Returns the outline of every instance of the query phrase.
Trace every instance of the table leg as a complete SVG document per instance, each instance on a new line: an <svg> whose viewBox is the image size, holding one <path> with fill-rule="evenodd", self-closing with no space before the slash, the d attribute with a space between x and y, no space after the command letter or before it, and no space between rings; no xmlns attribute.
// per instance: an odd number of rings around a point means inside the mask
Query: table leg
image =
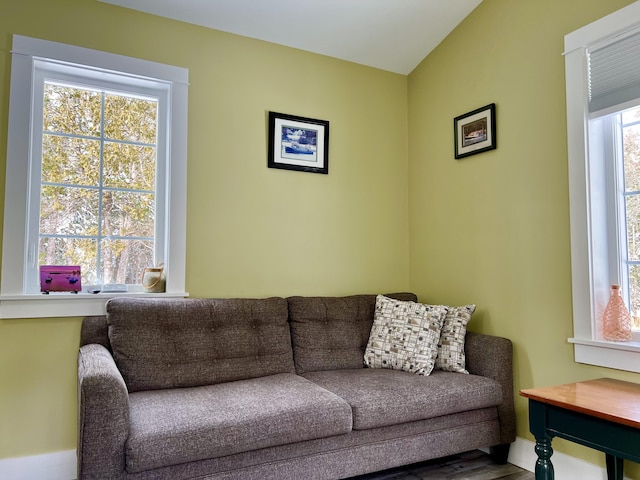
<svg viewBox="0 0 640 480"><path fill-rule="evenodd" d="M535 452L538 456L535 467L535 480L554 480L554 469L550 459L553 453L551 445L552 438L547 431L547 405L530 399L529 404L529 416L530 430L536 440Z"/></svg>
<svg viewBox="0 0 640 480"><path fill-rule="evenodd" d="M607 476L608 480L623 480L623 458L617 457L606 453L606 464Z"/></svg>
<svg viewBox="0 0 640 480"><path fill-rule="evenodd" d="M535 451L538 457L535 467L535 480L554 480L555 476L554 473L554 469L550 458L553 454L553 450L551 446L551 438L545 435L541 437L536 437L536 442Z"/></svg>

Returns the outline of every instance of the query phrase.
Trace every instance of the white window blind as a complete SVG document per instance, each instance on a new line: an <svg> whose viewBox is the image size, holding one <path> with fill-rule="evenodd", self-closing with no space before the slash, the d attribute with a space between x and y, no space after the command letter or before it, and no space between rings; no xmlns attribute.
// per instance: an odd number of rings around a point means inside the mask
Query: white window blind
<svg viewBox="0 0 640 480"><path fill-rule="evenodd" d="M632 33L617 37L614 41L603 46L599 46L588 50L589 64L589 112L596 112L640 98L640 32L636 31Z"/></svg>

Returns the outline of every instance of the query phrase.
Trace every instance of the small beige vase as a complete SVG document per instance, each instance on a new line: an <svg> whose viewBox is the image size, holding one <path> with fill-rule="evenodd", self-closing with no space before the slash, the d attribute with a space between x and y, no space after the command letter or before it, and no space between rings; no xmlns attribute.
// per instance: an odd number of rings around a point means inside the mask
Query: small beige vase
<svg viewBox="0 0 640 480"><path fill-rule="evenodd" d="M164 264L157 267L146 267L143 272L142 277L142 283L143 291L147 293L160 293L165 292L166 284L166 280L164 270Z"/></svg>

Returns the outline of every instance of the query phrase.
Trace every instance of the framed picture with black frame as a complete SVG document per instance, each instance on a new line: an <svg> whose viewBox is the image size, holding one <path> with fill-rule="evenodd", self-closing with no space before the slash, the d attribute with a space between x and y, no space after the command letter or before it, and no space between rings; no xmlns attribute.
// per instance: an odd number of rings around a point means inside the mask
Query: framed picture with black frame
<svg viewBox="0 0 640 480"><path fill-rule="evenodd" d="M328 174L329 126L329 121L284 114L270 111L268 117L268 167L273 168L300 171L314 173Z"/></svg>
<svg viewBox="0 0 640 480"><path fill-rule="evenodd" d="M486 151L496 149L496 109L495 102L454 118L455 160Z"/></svg>

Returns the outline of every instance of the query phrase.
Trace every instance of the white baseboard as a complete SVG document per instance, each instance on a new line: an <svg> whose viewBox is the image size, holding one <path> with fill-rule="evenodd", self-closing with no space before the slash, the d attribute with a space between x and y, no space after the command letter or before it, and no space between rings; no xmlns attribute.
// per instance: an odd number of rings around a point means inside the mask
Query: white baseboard
<svg viewBox="0 0 640 480"><path fill-rule="evenodd" d="M32 456L3 459L0 459L0 479L15 480L73 480L77 478L77 471L76 450L63 451Z"/></svg>
<svg viewBox="0 0 640 480"><path fill-rule="evenodd" d="M71 450L40 455L5 459L0 459L0 479L21 480L73 480L77 478L76 450ZM605 468L565 454L554 451L551 459L555 472L555 478L566 480L607 480ZM511 446L508 461L512 464L529 471L534 472L537 457L534 449L535 443L525 439L518 437Z"/></svg>
<svg viewBox="0 0 640 480"><path fill-rule="evenodd" d="M551 458L555 473L555 478L565 480L607 480L606 470L604 467L564 454L560 452L554 451ZM508 462L519 467L532 472L535 470L535 465L537 458L535 451L535 443L525 439L517 437L515 442L511 445ZM629 477L623 477L627 480ZM602 455L604 460L604 452Z"/></svg>

